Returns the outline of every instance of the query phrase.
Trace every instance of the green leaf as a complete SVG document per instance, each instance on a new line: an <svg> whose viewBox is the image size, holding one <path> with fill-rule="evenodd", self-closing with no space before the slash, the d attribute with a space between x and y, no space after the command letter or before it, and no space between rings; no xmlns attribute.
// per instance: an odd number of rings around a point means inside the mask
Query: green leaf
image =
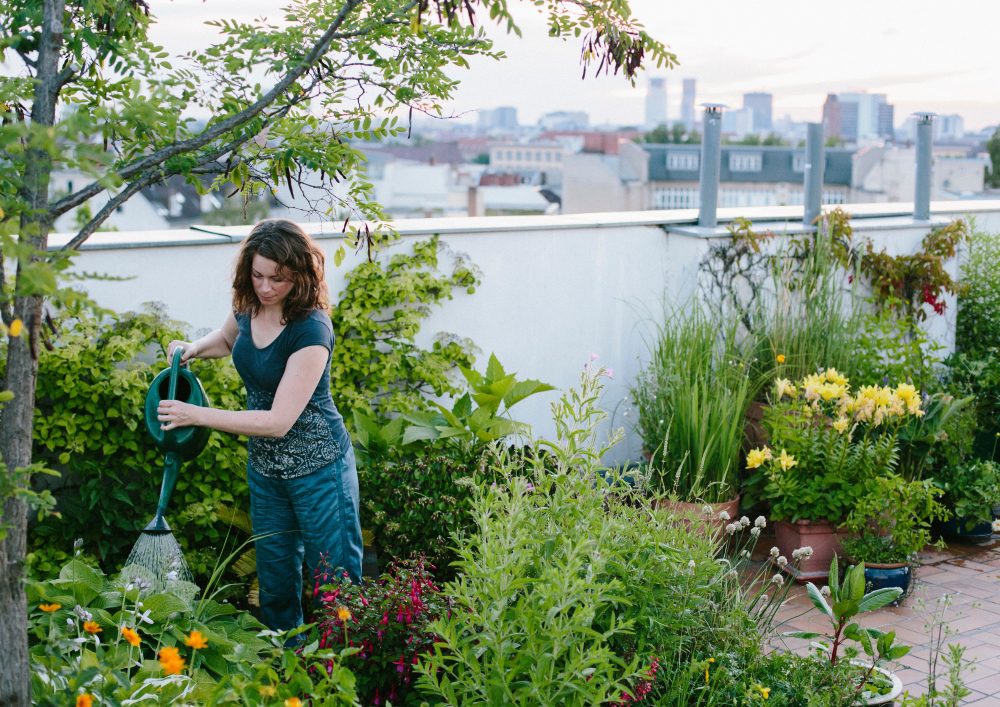
<svg viewBox="0 0 1000 707"><path fill-rule="evenodd" d="M896 600L903 594L903 590L897 587L892 587L875 590L865 595L859 603L858 612L864 612L876 610L885 606Z"/></svg>
<svg viewBox="0 0 1000 707"><path fill-rule="evenodd" d="M167 619L170 615L176 613L180 614L190 610L190 606L185 602L179 598L171 594L164 593L148 596L143 602L145 609L150 611L150 615L153 620L161 623Z"/></svg>
<svg viewBox="0 0 1000 707"><path fill-rule="evenodd" d="M815 607L831 619L835 619L832 609L819 589L811 581L807 585L807 592L810 599Z"/></svg>

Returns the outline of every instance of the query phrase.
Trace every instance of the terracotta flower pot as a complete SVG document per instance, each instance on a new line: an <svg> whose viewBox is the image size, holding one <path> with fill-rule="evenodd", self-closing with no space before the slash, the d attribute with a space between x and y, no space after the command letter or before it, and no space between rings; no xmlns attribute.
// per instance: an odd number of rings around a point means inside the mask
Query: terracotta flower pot
<svg viewBox="0 0 1000 707"><path fill-rule="evenodd" d="M842 554L841 537L846 533L827 521L800 520L795 522L777 521L775 525L775 537L778 550L790 561L786 569L798 582L822 580L827 578L833 556ZM809 558L801 561L797 569L792 567L792 554L794 550L807 546L811 547L813 552Z"/></svg>
<svg viewBox="0 0 1000 707"><path fill-rule="evenodd" d="M710 504L694 502L683 502L666 499L660 499L654 502L654 507L669 511L682 523L688 527L703 524L710 528L722 528L730 522L739 518L740 496L739 495L728 501ZM725 516L719 517L724 511L730 520L725 520ZM712 509L710 513L705 512L706 505Z"/></svg>

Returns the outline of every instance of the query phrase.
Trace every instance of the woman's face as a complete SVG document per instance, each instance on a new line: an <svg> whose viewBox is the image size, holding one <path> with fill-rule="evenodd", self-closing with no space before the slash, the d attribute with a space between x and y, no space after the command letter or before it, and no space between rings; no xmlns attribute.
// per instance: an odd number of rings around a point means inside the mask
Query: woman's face
<svg viewBox="0 0 1000 707"><path fill-rule="evenodd" d="M251 270L251 278L255 293L263 306L269 306L280 305L292 289L293 283L281 269L276 262L266 258L259 254L255 254L252 261Z"/></svg>

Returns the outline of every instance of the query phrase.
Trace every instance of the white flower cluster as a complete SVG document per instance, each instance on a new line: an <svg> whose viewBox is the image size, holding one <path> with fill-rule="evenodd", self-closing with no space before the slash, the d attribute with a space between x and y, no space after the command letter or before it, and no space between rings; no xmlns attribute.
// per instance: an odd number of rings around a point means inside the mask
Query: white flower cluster
<svg viewBox="0 0 1000 707"><path fill-rule="evenodd" d="M793 550L792 555L793 560L807 560L812 556L813 552L812 548L809 546L805 546L800 548Z"/></svg>

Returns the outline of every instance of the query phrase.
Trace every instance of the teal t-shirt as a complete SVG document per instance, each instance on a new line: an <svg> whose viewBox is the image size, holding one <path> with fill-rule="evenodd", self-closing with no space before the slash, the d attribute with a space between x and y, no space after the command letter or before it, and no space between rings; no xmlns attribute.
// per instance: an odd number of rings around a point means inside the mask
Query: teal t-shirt
<svg viewBox="0 0 1000 707"><path fill-rule="evenodd" d="M270 410L289 357L302 348L319 345L329 350L324 372L306 406L288 433L280 438L250 436L248 447L249 466L260 475L275 478L295 478L304 476L340 459L350 446L350 440L342 418L333 401L330 391L330 364L334 343L332 323L325 312L316 309L303 319L289 322L269 346L258 348L252 340L249 314L236 314L238 333L232 349L233 362L245 385L248 410Z"/></svg>

